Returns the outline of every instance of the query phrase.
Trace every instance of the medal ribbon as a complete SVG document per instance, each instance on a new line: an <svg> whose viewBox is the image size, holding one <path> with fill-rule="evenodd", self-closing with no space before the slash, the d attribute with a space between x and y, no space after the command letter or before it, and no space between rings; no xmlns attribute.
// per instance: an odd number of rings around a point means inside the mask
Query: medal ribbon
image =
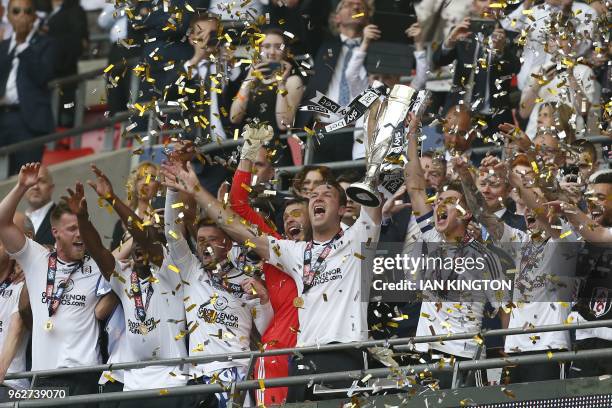
<svg viewBox="0 0 612 408"><path fill-rule="evenodd" d="M136 271L132 271L130 276L131 284L131 288L135 306L137 316L140 321L144 322L146 318L146 313L148 309L149 303L154 291L152 284L149 284L149 287L147 291L146 305L143 303L141 287L139 281Z"/></svg>
<svg viewBox="0 0 612 408"><path fill-rule="evenodd" d="M11 279L10 278L6 278L0 285L0 294L4 293L4 292L6 289L11 283Z"/></svg>
<svg viewBox="0 0 612 408"><path fill-rule="evenodd" d="M67 277L58 286L56 293L53 295L53 290L55 283L55 279L57 268L57 252L52 252L49 256L46 289L46 301L47 301L49 317L53 316L57 310L60 304L67 284L72 274L83 267L83 262L82 260L69 272Z"/></svg>
<svg viewBox="0 0 612 408"><path fill-rule="evenodd" d="M304 288L303 292L305 292L311 288L315 277L318 275L320 267L323 262L328 256L332 249L332 244L343 236L343 232L341 229L332 240L328 242L313 266L311 267L312 254L313 240L309 241L306 247L304 254L303 279Z"/></svg>

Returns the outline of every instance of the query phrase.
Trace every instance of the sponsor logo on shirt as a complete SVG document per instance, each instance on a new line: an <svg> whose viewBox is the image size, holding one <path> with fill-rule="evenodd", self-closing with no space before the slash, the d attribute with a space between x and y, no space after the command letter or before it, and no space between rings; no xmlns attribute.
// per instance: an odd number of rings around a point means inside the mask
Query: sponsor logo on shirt
<svg viewBox="0 0 612 408"><path fill-rule="evenodd" d="M87 295L81 294L73 294L69 293L74 289L74 283L72 279L69 279L67 282L66 287L63 294L60 305L70 306L85 307L87 300ZM41 296L41 303L47 304L47 300L46 293L42 291Z"/></svg>
<svg viewBox="0 0 612 408"><path fill-rule="evenodd" d="M206 307L206 305L201 305L198 310L198 317L203 320L207 323L212 324L216 324L234 328L239 328L238 320L238 316L230 313L220 312L216 310L212 309ZM225 307L227 307L227 303Z"/></svg>
<svg viewBox="0 0 612 408"><path fill-rule="evenodd" d="M3 298L9 298L11 297L13 293L13 289L6 290L6 289L0 293Z"/></svg>
<svg viewBox="0 0 612 408"><path fill-rule="evenodd" d="M156 321L154 317L151 317L143 322L139 321L135 321L128 318L128 328L131 333L139 335L144 335L156 329L160 320ZM143 330L143 327L147 329Z"/></svg>
<svg viewBox="0 0 612 408"><path fill-rule="evenodd" d="M317 275L313 281L313 286L323 284L332 281L342 279L342 272L341 268L337 268L329 271L326 271ZM326 266L324 261L321 266L324 271L323 266Z"/></svg>

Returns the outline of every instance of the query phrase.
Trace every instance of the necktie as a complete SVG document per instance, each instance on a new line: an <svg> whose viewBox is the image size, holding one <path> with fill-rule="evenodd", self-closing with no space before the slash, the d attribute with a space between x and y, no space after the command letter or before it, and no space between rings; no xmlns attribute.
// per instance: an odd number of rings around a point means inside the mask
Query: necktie
<svg viewBox="0 0 612 408"><path fill-rule="evenodd" d="M353 49L359 45L357 42L351 41L345 41L344 44L348 49L348 50L343 61L340 84L339 97L338 101L340 105L345 106L350 102L350 91L348 83L346 76L346 71L348 63L353 53Z"/></svg>
<svg viewBox="0 0 612 408"><path fill-rule="evenodd" d="M5 64L0 67L0 97L4 97L6 92L6 88L8 80L12 68L14 57L15 59L16 45L10 52L7 59Z"/></svg>

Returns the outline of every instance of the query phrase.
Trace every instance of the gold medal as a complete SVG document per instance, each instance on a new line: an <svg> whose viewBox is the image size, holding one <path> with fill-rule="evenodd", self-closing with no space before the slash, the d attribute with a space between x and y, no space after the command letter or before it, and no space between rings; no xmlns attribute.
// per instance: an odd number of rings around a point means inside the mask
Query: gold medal
<svg viewBox="0 0 612 408"><path fill-rule="evenodd" d="M142 335L146 335L148 332L148 330L145 324L143 323L141 323L139 327L139 331L140 331Z"/></svg>
<svg viewBox="0 0 612 408"><path fill-rule="evenodd" d="M51 331L53 328L53 324L50 318L46 323L45 322L44 329L47 331Z"/></svg>
<svg viewBox="0 0 612 408"><path fill-rule="evenodd" d="M303 308L304 304L304 299L298 296L294 298L293 303L294 307L299 308Z"/></svg>

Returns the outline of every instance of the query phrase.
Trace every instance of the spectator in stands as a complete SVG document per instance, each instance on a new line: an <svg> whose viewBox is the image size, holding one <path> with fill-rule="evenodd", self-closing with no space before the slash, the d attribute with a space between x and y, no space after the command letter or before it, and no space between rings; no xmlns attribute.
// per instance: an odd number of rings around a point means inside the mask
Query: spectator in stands
<svg viewBox="0 0 612 408"><path fill-rule="evenodd" d="M40 370L100 364L98 341L99 329L95 314L95 308L97 303L96 290L100 280L100 273L97 265L85 254L75 217L64 202L56 207L50 217L57 248L52 252L28 238L13 223L12 218L16 208L26 191L38 182L40 164L35 163L23 166L16 185L0 204L0 239L10 256L17 261L24 270L33 313L32 338L32 370ZM98 373L82 374L39 378L38 384L43 387L60 386L69 388L70 395L91 394L97 392Z"/></svg>
<svg viewBox="0 0 612 408"><path fill-rule="evenodd" d="M59 60L56 70L56 75L60 78L78 74L78 61L88 47L89 37L89 32L87 24L87 18L85 12L77 0L52 0L52 10L41 23L41 31L45 33L59 44ZM61 86L58 126L71 127L74 123L74 111L77 83L73 83Z"/></svg>
<svg viewBox="0 0 612 408"><path fill-rule="evenodd" d="M518 154L513 158L510 169L521 177L522 184L526 186L530 186L534 184L535 173L527 155L523 154ZM524 216L526 211L526 205L518 194L516 190L512 189L510 196L516 205L515 213L518 215Z"/></svg>
<svg viewBox="0 0 612 408"><path fill-rule="evenodd" d="M591 141L584 139L580 139L571 144L572 146L577 148L577 153L572 157L573 163L578 167L579 183L586 184L594 173L599 170L600 162L598 158L597 148L595 146Z"/></svg>
<svg viewBox="0 0 612 408"><path fill-rule="evenodd" d="M562 102L541 102L536 109L535 105L533 110L537 109L537 121L534 127L532 122L525 132L532 140L535 136L536 132L542 130L546 131L551 129L557 131L560 135L564 135L565 142L570 143L575 140L575 122L572 122L572 115L574 115L574 109Z"/></svg>
<svg viewBox="0 0 612 408"><path fill-rule="evenodd" d="M443 121L442 127L442 131L444 139L445 153L445 158L447 165L447 177L451 178L456 177L456 173L453 172L453 168L450 162L451 157L456 156L462 156L473 163L477 161L477 157L473 157L471 149L472 144L476 136L476 132L471 128L471 116L469 108L465 104L460 104L449 109Z"/></svg>
<svg viewBox="0 0 612 408"><path fill-rule="evenodd" d="M558 0L545 0L543 4L534 5L533 0L527 0L503 19L502 24L506 30L519 33L526 32L527 36L523 49L521 68L518 74L518 88L522 90L528 87L531 81L531 74L537 71L537 67L544 65L549 55L546 51L546 38L555 22L559 20L559 16L570 16L578 22L574 24L575 30L573 36L573 49L577 57L583 55L589 50L594 33L595 23L597 15L594 9L584 3L571 0L566 1Z"/></svg>
<svg viewBox="0 0 612 408"><path fill-rule="evenodd" d="M72 212L77 214L78 227L86 249L99 267L102 274L119 298L124 311L127 343L133 359L139 361L162 359L182 358L188 356L184 341L179 340L186 334L182 284L179 274L172 270L174 261L168 257L158 236L153 233L150 239L139 239L143 235L136 235L135 240L131 247L130 262L117 262L112 253L103 246L100 237L90 220L82 184L77 183L75 190L70 192L67 202ZM183 386L187 383L187 379L182 366L151 366L128 370L124 374L124 391ZM181 406L183 397L176 397L169 400L151 399L144 401L122 402L121 407L139 407L144 403L151 407L160 407L170 405ZM98 191L110 187L95 185ZM133 220L139 224L143 220Z"/></svg>
<svg viewBox="0 0 612 408"><path fill-rule="evenodd" d="M469 15L472 0L463 0L448 2L441 0L423 0L415 4L415 10L418 20L422 26L424 31L424 39L427 43L432 42L441 43L450 33L453 27Z"/></svg>
<svg viewBox="0 0 612 408"><path fill-rule="evenodd" d="M239 91L231 106L230 115L231 124L242 126L246 123L268 123L274 130L274 149L277 153L277 157L272 161L277 165L282 166L293 165L291 154L286 142L279 139L280 135L292 127L299 104L304 91L303 83L299 75L293 74L293 67L289 60L289 49L282 30L274 28L269 28L262 31L263 40L259 45L259 54L255 58Z"/></svg>
<svg viewBox="0 0 612 408"><path fill-rule="evenodd" d="M163 203L159 194L159 168L156 164L146 161L139 164L132 172L127 183L127 195L130 209L137 215L146 221L150 221L154 216L154 210L162 207ZM129 241L131 237L125 235L126 229L121 221L117 221L113 231L112 240L110 248L114 250L123 245L128 245L122 252L129 254L130 252ZM120 257L121 260L126 257Z"/></svg>
<svg viewBox="0 0 612 408"><path fill-rule="evenodd" d="M53 192L55 187L52 175L47 166L41 166L37 183L25 192L25 197L27 205L26 214L31 220L34 226L35 232L34 241L42 245L49 245L53 246L55 243L55 239L53 235L50 220L51 215L56 206L52 199Z"/></svg>
<svg viewBox="0 0 612 408"><path fill-rule="evenodd" d="M12 27L7 17L7 11L6 6L8 2L0 4L0 41L9 39L12 35Z"/></svg>
<svg viewBox="0 0 612 408"><path fill-rule="evenodd" d="M325 183L330 180L335 179L330 169L325 166L303 166L301 170L294 177L292 185L292 190L294 194L308 199L310 198L310 194L317 186Z"/></svg>
<svg viewBox="0 0 612 408"><path fill-rule="evenodd" d="M248 2L229 2L226 0L205 0L201 2L200 6L209 10L213 13L219 16L220 20L230 20L247 22L256 20L257 17L264 14L264 4L266 4L270 1L253 0Z"/></svg>
<svg viewBox="0 0 612 408"><path fill-rule="evenodd" d="M98 16L97 22L100 28L108 31L111 44L111 48L108 57L108 64L114 67L106 74L107 84L107 104L111 115L127 110L127 105L131 98L130 91L130 77L132 74L128 69L136 64L127 61L138 57L140 51L137 44L128 44L132 41L137 42L137 39L131 38L128 35L135 35L132 29L128 34L128 17L125 11L126 7L123 5L119 7L112 3L105 3L103 10Z"/></svg>
<svg viewBox="0 0 612 408"><path fill-rule="evenodd" d="M19 280L16 262L10 258L4 246L0 242L0 294L0 320L2 329L0 333L0 381L4 386L16 389L29 389L30 381L26 379L4 380L6 373L21 372L26 371L26 351L29 337L29 333L19 313L18 306L21 291L24 286L23 279ZM25 233L24 227L26 216L21 213L15 213L13 222L21 231Z"/></svg>
<svg viewBox="0 0 612 408"><path fill-rule="evenodd" d="M300 308L300 329L298 333L298 346L307 346L337 342L358 341L367 339L366 304L361 302L362 296L367 295L369 288L361 285L363 272L360 268L360 259L353 254L363 252L362 242L377 242L380 229L380 208L363 208L360 217L352 227L343 232L341 226L341 219L345 210L346 200L342 187L336 182L330 181L317 187L312 191L309 203L309 216L313 230L313 239L308 242L296 242L289 240L279 240L266 234L259 235L251 233L249 228L240 222L226 222L230 218L235 218L235 213L223 207L212 195L202 188L191 168L186 171L181 167L164 165L165 182L173 188L178 188L193 195L208 216L216 221L218 226L239 242L252 241L254 251L269 263L278 265L295 280L300 296L294 300L294 305ZM350 350L333 354L323 353L308 353L301 361L291 362L290 375L363 369L363 352ZM287 402L313 400L312 390L303 386L289 387ZM351 383L341 382L330 385L344 387ZM313 259L318 259L311 265Z"/></svg>
<svg viewBox="0 0 612 408"><path fill-rule="evenodd" d="M9 4L9 19L14 31L10 40L5 40L0 43L0 145L4 146L30 140L53 131L54 127L53 115L51 109L51 94L47 83L55 77L57 62L57 44L50 38L36 31L35 23L36 18L31 0L12 0ZM26 147L10 156L9 174L16 174L22 165L41 160L44 145Z"/></svg>
<svg viewBox="0 0 612 408"><path fill-rule="evenodd" d="M523 216L515 214L512 210L507 207L511 204L508 200L511 189L508 181L495 172L494 167L501 162L496 156L487 156L482 162L478 170L477 187L479 191L484 199L484 203L489 211L505 223L511 227L522 231L526 230L525 220Z"/></svg>
<svg viewBox="0 0 612 408"><path fill-rule="evenodd" d="M346 75L350 90L352 100L367 88L368 84L372 84L376 80L381 82L391 89L400 82L400 72L394 74L384 73L369 72L366 78L363 68L365 59L367 55L367 50L372 41L380 38L381 32L376 25L370 24L364 28L363 37L360 47L353 52L346 69ZM415 48L414 55L416 63L416 70L414 78L409 85L416 90L424 89L427 78L428 64L427 54L423 40L423 34L419 23L415 23L406 30L406 35L414 41ZM353 160L364 158L367 140L366 142L363 129L364 123L364 118L362 115L355 123L354 141L353 145L352 156ZM405 67L407 71L410 67Z"/></svg>
<svg viewBox="0 0 612 408"><path fill-rule="evenodd" d="M467 201L463 186L457 181L446 184L438 193L434 207L430 205L425 192L426 183L418 157L416 136L409 132L408 161L406 188L410 196L413 212L418 215L417 222L423 235L421 239L426 242L443 242L456 244L460 247L447 246L446 250L456 253L461 250L461 256L469 258L479 257L484 260L485 268L473 268L458 275L451 270L451 275L439 276L440 271L434 271L424 268L421 272L422 279L444 279L469 281L477 279L503 279L503 273L497 256L470 236L467 229L473 215L467 207ZM484 316L484 305L488 300L501 314L504 328L507 321L501 302L496 293L490 290L476 293L470 292L461 292L449 295L442 293L425 292L417 329L417 335L430 335L432 331L438 334L479 330ZM422 353L430 352L423 357L429 361L440 358L442 362L452 358L459 360L473 359L477 352L478 344L474 339L425 343L417 344L416 350ZM429 256L440 256L440 253L423 244L417 253ZM443 374L438 377L440 388L448 388L451 384L451 376ZM473 383L473 378L467 378L467 384ZM455 307L458 301L462 307Z"/></svg>
<svg viewBox="0 0 612 408"><path fill-rule="evenodd" d="M195 15L191 21L188 38L192 56L184 59L185 63L181 65L185 72L178 78L173 80L178 88L178 96L188 108L182 112L183 123L187 123L185 137L194 141L196 145L227 139L231 133L232 125L229 118L232 100L236 96L246 74L242 72L237 68L233 68L226 72L224 63L221 58L223 52L218 45L217 33L219 21L216 16L205 14ZM194 162L198 173L204 175L202 179L206 187L213 191L217 191L220 184L229 176L226 168L222 164L208 162L202 167L202 163ZM186 89L197 90L192 94L180 89ZM168 99L176 102L176 97L172 96ZM211 103L202 103L202 99Z"/></svg>
<svg viewBox="0 0 612 408"><path fill-rule="evenodd" d="M569 20L557 23L556 28L549 34L548 49L549 57L543 64L533 66L534 74L523 89L519 113L522 118L529 119L526 131L529 136L534 135L537 126L539 114L539 105L548 102L568 105L576 116L575 123L570 124L576 129L575 133L581 134L585 126L584 118L588 113L591 105L596 104L599 97L599 93L592 69L578 60L579 55L575 51L576 40L571 41L577 27ZM558 63L561 68L557 69Z"/></svg>
<svg viewBox="0 0 612 408"><path fill-rule="evenodd" d="M283 30L290 33L295 37L289 43L294 53L298 56L306 54L312 56L316 55L320 45L328 32L328 18L332 8L332 1L328 0L271 0L268 7L270 16L270 21L273 26L277 26Z"/></svg>
<svg viewBox="0 0 612 408"><path fill-rule="evenodd" d="M342 226L343 230L345 230L353 225L360 215L361 208L360 204L355 202L347 196L347 200L346 209L342 217ZM359 174L347 172L342 174L338 177L336 181L340 184L345 191L351 184L356 182L361 181Z"/></svg>
<svg viewBox="0 0 612 408"><path fill-rule="evenodd" d="M483 135L490 136L496 131L499 124L512 121L512 107L510 99L511 85L511 77L520 70L520 64L516 51L508 39L508 33L495 22L496 26L492 34L486 33L470 32L470 18L482 18L483 15L488 17L494 15L490 6L490 1L473 0L470 15L454 27L447 38L434 53L432 59L433 67L438 68L456 62L453 79L453 90L447 99L445 109L460 104L469 106L475 117L486 122L486 126L481 129ZM479 61L486 61L483 66Z"/></svg>
<svg viewBox="0 0 612 408"><path fill-rule="evenodd" d="M350 90L346 73L347 66L353 52L360 45L363 29L366 25L371 14L368 3L364 0L341 0L338 4L333 20L339 35L331 38L323 42L316 57L314 66L315 74L311 78L307 86L304 96L305 102L316 96L316 91L324 93L327 97L346 107L350 101ZM321 139L315 149L314 162L321 163L335 161L351 160L352 155L353 135L349 132L339 134L329 135ZM319 122L327 122L331 119L320 116L316 118L310 113L301 111L296 120L296 127L301 128L305 126L312 127L315 118ZM361 68L365 73L365 67Z"/></svg>

